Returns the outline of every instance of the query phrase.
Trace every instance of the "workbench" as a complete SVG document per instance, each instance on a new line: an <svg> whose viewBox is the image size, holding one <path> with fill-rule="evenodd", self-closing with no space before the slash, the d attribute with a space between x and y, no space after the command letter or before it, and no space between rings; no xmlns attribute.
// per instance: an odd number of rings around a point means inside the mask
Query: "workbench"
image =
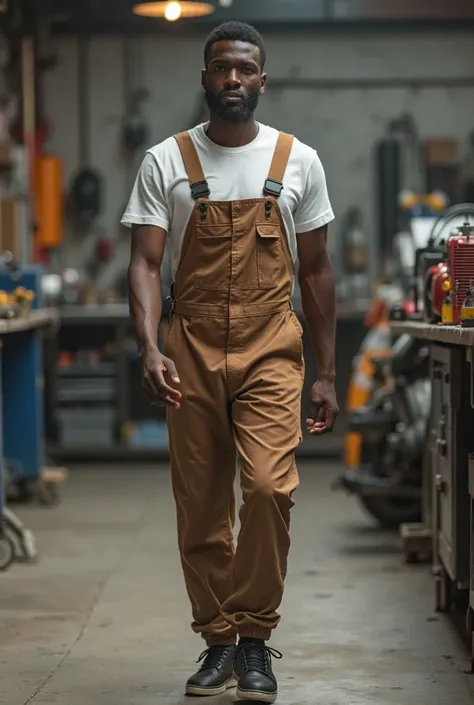
<svg viewBox="0 0 474 705"><path fill-rule="evenodd" d="M44 452L43 401L43 351L42 330L56 326L59 319L57 309L39 309L17 318L0 320L0 511L0 532L4 538L8 529L17 535L28 558L36 557L30 534L11 512L7 512L5 495L8 485L15 483L24 487L40 481L45 463ZM3 552L10 546L9 542L5 540L1 543ZM8 567L8 560L2 555L2 568ZM7 467L9 471L8 482L6 475Z"/></svg>
<svg viewBox="0 0 474 705"><path fill-rule="evenodd" d="M411 556L424 548L431 553L435 583L436 610L443 612L457 612L467 610L468 631L472 634L472 665L474 670L474 434L474 370L473 365L474 329L457 326L444 326L418 322L392 322L391 327L395 334L408 334L430 343L432 392L431 414L423 483L423 525L405 525L400 528L407 555Z"/></svg>

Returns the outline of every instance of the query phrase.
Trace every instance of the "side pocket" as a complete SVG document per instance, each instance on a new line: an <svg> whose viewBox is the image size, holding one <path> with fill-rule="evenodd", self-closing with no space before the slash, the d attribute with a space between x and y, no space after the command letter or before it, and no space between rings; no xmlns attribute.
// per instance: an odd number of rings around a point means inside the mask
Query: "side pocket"
<svg viewBox="0 0 474 705"><path fill-rule="evenodd" d="M296 329L301 336L303 336L304 330L298 318L297 314L293 311L292 310L290 316L293 324Z"/></svg>

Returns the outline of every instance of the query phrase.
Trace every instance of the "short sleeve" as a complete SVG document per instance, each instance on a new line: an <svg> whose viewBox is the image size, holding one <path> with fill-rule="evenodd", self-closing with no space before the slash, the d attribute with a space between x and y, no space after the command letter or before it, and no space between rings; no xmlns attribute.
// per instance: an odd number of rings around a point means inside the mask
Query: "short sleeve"
<svg viewBox="0 0 474 705"><path fill-rule="evenodd" d="M312 163L308 171L304 193L294 215L295 227L297 233L308 232L326 225L334 219L334 215L329 198L325 174L323 166L317 154L315 153Z"/></svg>
<svg viewBox="0 0 474 705"><path fill-rule="evenodd" d="M157 160L149 151L145 156L138 172L127 207L121 221L122 225L129 227L133 225L152 225L168 230L170 224L169 209L166 199L162 173Z"/></svg>

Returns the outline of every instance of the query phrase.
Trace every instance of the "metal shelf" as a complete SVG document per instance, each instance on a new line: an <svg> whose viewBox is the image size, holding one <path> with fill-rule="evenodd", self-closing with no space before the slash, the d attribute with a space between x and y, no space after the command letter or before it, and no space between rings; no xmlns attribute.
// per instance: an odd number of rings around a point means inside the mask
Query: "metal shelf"
<svg viewBox="0 0 474 705"><path fill-rule="evenodd" d="M83 378L94 377L115 377L119 374L116 362L100 362L96 364L84 363L76 363L76 362L69 365L56 365L56 373L60 378L69 377L79 377Z"/></svg>

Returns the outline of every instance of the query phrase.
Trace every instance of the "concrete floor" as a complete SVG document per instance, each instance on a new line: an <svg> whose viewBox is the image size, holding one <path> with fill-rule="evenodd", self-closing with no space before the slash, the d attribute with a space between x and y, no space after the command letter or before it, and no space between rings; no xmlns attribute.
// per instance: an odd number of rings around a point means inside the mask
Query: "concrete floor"
<svg viewBox="0 0 474 705"><path fill-rule="evenodd" d="M30 507L18 512L36 532L42 560L35 566L18 565L0 577L0 703L4 705L85 705L184 705L183 686L203 645L188 629L190 617L175 547L174 514L167 471L122 466L119 470L75 470L67 486L62 506L54 510ZM474 702L472 678L466 675L467 656L448 621L433 614L433 584L427 566L405 567L396 536L374 530L353 499L330 491L330 483L338 468L305 464L301 469L302 482L293 516L293 545L281 626L271 643L285 654L276 664L282 705L434 705L467 705ZM212 701L217 705L234 702L233 690Z"/></svg>

